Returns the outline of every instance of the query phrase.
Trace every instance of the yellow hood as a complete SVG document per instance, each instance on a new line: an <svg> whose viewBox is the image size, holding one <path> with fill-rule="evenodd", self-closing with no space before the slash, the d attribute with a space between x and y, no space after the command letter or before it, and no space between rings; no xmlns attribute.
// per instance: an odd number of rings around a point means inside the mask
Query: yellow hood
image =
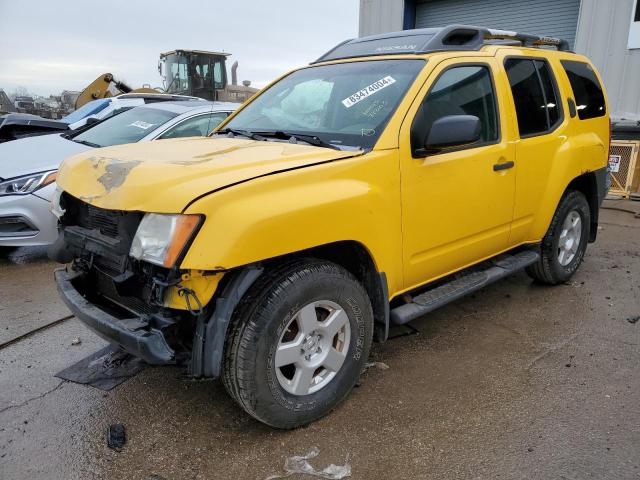
<svg viewBox="0 0 640 480"><path fill-rule="evenodd" d="M109 147L86 152L66 159L60 168L57 183L65 191L78 198L101 208L166 213L176 213L181 211L194 199L205 194L227 186L271 173L359 155L360 151L341 151L307 145L232 138L191 138L147 142Z"/></svg>

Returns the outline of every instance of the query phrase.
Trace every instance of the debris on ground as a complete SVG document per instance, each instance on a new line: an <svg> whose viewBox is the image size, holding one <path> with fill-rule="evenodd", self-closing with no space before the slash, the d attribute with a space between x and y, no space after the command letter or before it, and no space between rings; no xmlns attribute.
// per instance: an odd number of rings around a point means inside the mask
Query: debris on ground
<svg viewBox="0 0 640 480"><path fill-rule="evenodd" d="M119 451L122 449L126 442L126 434L124 425L120 423L109 425L107 433L107 443L108 447L114 450Z"/></svg>
<svg viewBox="0 0 640 480"><path fill-rule="evenodd" d="M74 345L78 345L82 343L81 339L78 337L76 337L72 339L71 344Z"/></svg>
<svg viewBox="0 0 640 480"><path fill-rule="evenodd" d="M351 476L351 466L346 458L345 465L339 466L334 464L330 464L322 470L317 470L307 461L318 456L320 452L319 448L314 446L309 451L305 456L293 456L286 459L283 467L286 473L268 476L265 480L271 480L285 478L295 474L303 474L331 480L339 480Z"/></svg>
<svg viewBox="0 0 640 480"><path fill-rule="evenodd" d="M636 324L639 320L640 322L640 315L635 315L637 316L631 316L627 318L627 321L632 324Z"/></svg>
<svg viewBox="0 0 640 480"><path fill-rule="evenodd" d="M364 366L362 373L364 373L371 368L376 368L380 370L387 370L390 368L386 363L382 362L366 362Z"/></svg>
<svg viewBox="0 0 640 480"><path fill-rule="evenodd" d="M109 345L98 351L95 352L74 364L55 374L56 377L77 383L88 385L106 391L110 390L142 371L146 366L145 362L138 358L130 355L116 347Z"/></svg>

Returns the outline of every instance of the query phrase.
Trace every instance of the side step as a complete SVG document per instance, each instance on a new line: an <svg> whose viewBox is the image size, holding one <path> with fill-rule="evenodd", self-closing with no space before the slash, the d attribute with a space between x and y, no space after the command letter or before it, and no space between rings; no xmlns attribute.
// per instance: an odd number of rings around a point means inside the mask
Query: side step
<svg viewBox="0 0 640 480"><path fill-rule="evenodd" d="M461 274L451 281L432 289L413 298L412 302L401 305L391 310L390 315L391 322L398 325L405 324L421 316L510 275L538 261L539 255L536 251L527 250L512 254L504 254L486 262L487 268L483 270L476 270Z"/></svg>

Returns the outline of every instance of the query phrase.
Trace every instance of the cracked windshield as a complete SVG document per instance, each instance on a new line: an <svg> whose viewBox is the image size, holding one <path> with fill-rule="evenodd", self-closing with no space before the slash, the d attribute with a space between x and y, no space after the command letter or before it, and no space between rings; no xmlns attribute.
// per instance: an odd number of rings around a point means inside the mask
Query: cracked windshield
<svg viewBox="0 0 640 480"><path fill-rule="evenodd" d="M228 123L222 133L231 131L286 138L297 135L311 135L334 147L347 146L371 148L379 137L390 117L420 70L425 64L425 60L382 60L328 65L308 68L294 72L277 83L259 97Z"/></svg>

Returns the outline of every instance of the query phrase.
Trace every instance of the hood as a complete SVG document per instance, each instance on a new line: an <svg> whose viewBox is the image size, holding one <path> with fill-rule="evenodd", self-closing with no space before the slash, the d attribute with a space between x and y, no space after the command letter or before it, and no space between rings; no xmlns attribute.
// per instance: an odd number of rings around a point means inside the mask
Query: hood
<svg viewBox="0 0 640 480"><path fill-rule="evenodd" d="M11 125L30 125L49 126L55 129L66 129L68 123L53 119L47 119L43 117L31 114L21 113L11 113L0 117L0 126Z"/></svg>
<svg viewBox="0 0 640 480"><path fill-rule="evenodd" d="M57 134L49 135L35 136L4 143L0 143L0 178L11 178L32 173L56 169L66 157L91 149L91 147L70 141Z"/></svg>
<svg viewBox="0 0 640 480"><path fill-rule="evenodd" d="M0 142L4 142L13 140L34 134L53 133L68 129L68 124L62 121L45 118L30 114L17 113L13 113L0 118Z"/></svg>
<svg viewBox="0 0 640 480"><path fill-rule="evenodd" d="M361 151L341 151L301 144L219 137L213 138L205 137L147 142L103 148L69 158L61 166L57 181L61 188L77 198L101 208L166 213L176 213L181 211L193 200L212 191L257 177L284 170L360 155Z"/></svg>

